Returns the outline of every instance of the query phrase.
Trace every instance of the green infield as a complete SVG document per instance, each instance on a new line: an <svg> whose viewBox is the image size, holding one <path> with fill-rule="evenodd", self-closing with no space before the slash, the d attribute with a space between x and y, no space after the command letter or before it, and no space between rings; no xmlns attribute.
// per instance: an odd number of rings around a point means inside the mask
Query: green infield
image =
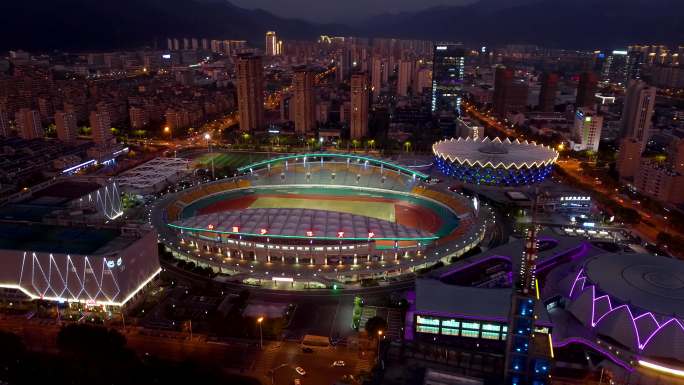
<svg viewBox="0 0 684 385"><path fill-rule="evenodd" d="M211 166L212 158L214 163L214 167L218 169L227 168L235 169L267 158L266 154L241 153L237 152L231 153L216 153L212 152L201 155L193 160L193 166L204 168Z"/></svg>

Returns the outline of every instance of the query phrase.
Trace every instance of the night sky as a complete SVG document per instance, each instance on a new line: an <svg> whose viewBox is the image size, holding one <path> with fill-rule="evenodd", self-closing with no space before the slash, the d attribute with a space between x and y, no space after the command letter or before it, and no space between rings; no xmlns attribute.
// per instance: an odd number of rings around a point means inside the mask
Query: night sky
<svg viewBox="0 0 684 385"><path fill-rule="evenodd" d="M261 8L283 17L301 18L312 21L323 22L339 22L350 23L368 16L385 13L395 13L403 11L414 11L440 5L461 5L475 2L477 0L230 0L233 4L250 9Z"/></svg>

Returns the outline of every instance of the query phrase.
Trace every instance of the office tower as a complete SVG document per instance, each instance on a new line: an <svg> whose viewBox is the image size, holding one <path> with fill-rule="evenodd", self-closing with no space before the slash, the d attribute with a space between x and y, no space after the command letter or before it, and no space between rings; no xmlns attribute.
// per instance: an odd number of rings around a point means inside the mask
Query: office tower
<svg viewBox="0 0 684 385"><path fill-rule="evenodd" d="M453 44L438 44L434 46L433 55L433 69L431 110L433 113L437 111L447 111L459 113L462 94L462 85L464 78L465 56L465 51L461 45Z"/></svg>
<svg viewBox="0 0 684 385"><path fill-rule="evenodd" d="M264 118L263 109L263 69L261 57L250 53L238 54L237 67L237 87L238 103L240 119L240 129L243 131L251 131L259 129L263 127Z"/></svg>
<svg viewBox="0 0 684 385"><path fill-rule="evenodd" d="M92 140L99 146L106 147L110 145L112 141L111 122L109 114L105 111L92 111L89 118L92 136Z"/></svg>
<svg viewBox="0 0 684 385"><path fill-rule="evenodd" d="M191 44L189 39L187 38L183 38L183 50L189 50L191 48Z"/></svg>
<svg viewBox="0 0 684 385"><path fill-rule="evenodd" d="M527 101L529 88L524 81L514 80L514 72L511 68L497 67L495 74L495 85L493 99L493 109L495 114L501 118L506 118L507 114L513 111L524 111L527 106Z"/></svg>
<svg viewBox="0 0 684 385"><path fill-rule="evenodd" d="M191 49L197 51L199 47L199 43L197 38L192 38L191 41Z"/></svg>
<svg viewBox="0 0 684 385"><path fill-rule="evenodd" d="M373 56L372 60L371 69L371 87L374 103L378 99L382 85L382 59L378 56Z"/></svg>
<svg viewBox="0 0 684 385"><path fill-rule="evenodd" d="M592 107L596 104L595 97L596 92L597 88L598 79L596 75L592 72L585 72L580 74L578 86L577 91L576 103L575 104L577 108L582 107Z"/></svg>
<svg viewBox="0 0 684 385"><path fill-rule="evenodd" d="M620 85L626 85L628 81L628 52L623 50L613 50L606 58L602 70L602 81Z"/></svg>
<svg viewBox="0 0 684 385"><path fill-rule="evenodd" d="M202 38L201 41L202 45L202 49L205 51L208 51L210 47L209 42L210 41L206 38Z"/></svg>
<svg viewBox="0 0 684 385"><path fill-rule="evenodd" d="M173 49L173 40L171 38L167 38L167 50L172 51Z"/></svg>
<svg viewBox="0 0 684 385"><path fill-rule="evenodd" d="M299 134L305 134L316 129L315 110L315 102L313 90L314 77L314 73L305 67L299 67L294 70L293 83L295 106L295 115L294 119L295 125L295 131Z"/></svg>
<svg viewBox="0 0 684 385"><path fill-rule="evenodd" d="M41 119L38 111L26 108L23 108L15 113L15 120L19 136L23 139L28 140L38 138L43 138L44 134L43 128L41 124Z"/></svg>
<svg viewBox="0 0 684 385"><path fill-rule="evenodd" d="M557 92L559 79L558 74L554 73L544 73L541 78L541 88L539 98L539 110L545 112L550 112L554 111L556 94Z"/></svg>
<svg viewBox="0 0 684 385"><path fill-rule="evenodd" d="M603 117L599 115L592 109L585 107L579 107L576 112L573 129L573 134L571 142L574 151L582 151L586 150L597 151L599 147L600 139L603 123Z"/></svg>
<svg viewBox="0 0 684 385"><path fill-rule="evenodd" d="M266 55L269 56L273 56L277 55L277 48L278 42L276 32L272 31L268 31L266 34L265 51Z"/></svg>
<svg viewBox="0 0 684 385"><path fill-rule="evenodd" d="M369 105L368 94L369 88L366 75L365 73L354 73L351 78L351 114L350 135L351 139L359 139L367 136L368 130L368 109Z"/></svg>
<svg viewBox="0 0 684 385"><path fill-rule="evenodd" d="M0 137L8 137L10 133L10 129L8 116L7 113L3 107L0 107Z"/></svg>
<svg viewBox="0 0 684 385"><path fill-rule="evenodd" d="M431 84L431 80L432 76L431 69L427 68L421 68L417 71L416 78L416 89L414 90L417 94L421 94L426 90L424 89L430 88Z"/></svg>
<svg viewBox="0 0 684 385"><path fill-rule="evenodd" d="M637 50L630 50L627 55L626 69L627 81L634 80L642 78L642 67L646 60L646 56L645 52Z"/></svg>
<svg viewBox="0 0 684 385"><path fill-rule="evenodd" d="M56 127L57 134L57 138L62 141L66 143L75 143L77 136L77 122L76 115L71 112L57 111L54 115L54 119Z"/></svg>
<svg viewBox="0 0 684 385"><path fill-rule="evenodd" d="M173 50L176 51L180 50L180 43L179 39L175 38L173 40Z"/></svg>
<svg viewBox="0 0 684 385"><path fill-rule="evenodd" d="M401 60L399 63L399 70L397 80L397 95L404 97L408 95L408 91L409 87L412 82L413 66L414 62L407 60Z"/></svg>
<svg viewBox="0 0 684 385"><path fill-rule="evenodd" d="M349 123L351 119L351 104L349 101L345 101L340 105L339 110L339 121L345 123Z"/></svg>
<svg viewBox="0 0 684 385"><path fill-rule="evenodd" d="M641 143L642 151L649 140L656 95L656 88L651 86L640 80L632 80L628 86L623 106L620 136L622 138L630 138Z"/></svg>

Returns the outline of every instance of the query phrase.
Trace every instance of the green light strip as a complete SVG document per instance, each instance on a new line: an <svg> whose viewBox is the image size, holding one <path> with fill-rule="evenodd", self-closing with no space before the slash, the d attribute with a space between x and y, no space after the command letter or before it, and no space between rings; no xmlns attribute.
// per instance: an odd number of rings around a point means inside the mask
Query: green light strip
<svg viewBox="0 0 684 385"><path fill-rule="evenodd" d="M396 164L373 158L356 155L346 154L322 153L312 153L308 154L289 155L262 161L238 168L237 171L241 173L252 169L259 168L265 165L276 162L307 157L332 157L350 159L356 159L366 161L377 164L381 164L388 167L401 171L424 180L429 178L429 176L425 174Z"/></svg>
<svg viewBox="0 0 684 385"><path fill-rule="evenodd" d="M214 233L218 234L239 235L251 237L272 238L294 239L309 240L338 240L343 241L347 240L360 241L380 240L385 241L431 241L440 238L436 236L428 237L375 237L371 238L353 237L328 237L314 236L310 237L306 236L270 234L259 234L239 232L233 232L217 230L213 230L202 228L196 228L176 225L168 223L167 226L177 229L189 231L206 232Z"/></svg>

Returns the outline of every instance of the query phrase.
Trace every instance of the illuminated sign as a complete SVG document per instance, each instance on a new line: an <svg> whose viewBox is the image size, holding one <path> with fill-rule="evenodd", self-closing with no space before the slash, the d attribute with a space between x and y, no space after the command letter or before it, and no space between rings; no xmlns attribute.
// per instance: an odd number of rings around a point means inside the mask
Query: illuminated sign
<svg viewBox="0 0 684 385"><path fill-rule="evenodd" d="M171 59L171 55L169 54L163 54L162 57L164 59Z"/></svg>
<svg viewBox="0 0 684 385"><path fill-rule="evenodd" d="M371 232L368 233L368 238L372 238L375 237L375 233L371 231Z"/></svg>
<svg viewBox="0 0 684 385"><path fill-rule="evenodd" d="M313 237L314 233L313 235L313 231L307 231L306 234L308 237Z"/></svg>
<svg viewBox="0 0 684 385"><path fill-rule="evenodd" d="M440 51L445 50L447 50L447 46L436 46L435 49Z"/></svg>
<svg viewBox="0 0 684 385"><path fill-rule="evenodd" d="M615 50L611 53L613 53L613 55L627 55L628 53L627 51L621 50Z"/></svg>
<svg viewBox="0 0 684 385"><path fill-rule="evenodd" d="M239 227L237 226L232 226L232 232L237 233L239 232Z"/></svg>
<svg viewBox="0 0 684 385"><path fill-rule="evenodd" d="M272 277L272 281L281 282L292 282L294 281L292 277Z"/></svg>
<svg viewBox="0 0 684 385"><path fill-rule="evenodd" d="M337 231L337 236L338 238L342 238L344 237L344 233L343 231L339 231L338 233Z"/></svg>
<svg viewBox="0 0 684 385"><path fill-rule="evenodd" d="M206 227L210 230L213 230L214 229L214 225L212 224L210 224Z"/></svg>
<svg viewBox="0 0 684 385"><path fill-rule="evenodd" d="M267 229L263 228L261 230L260 228L260 233L261 235L265 235L267 233Z"/></svg>

